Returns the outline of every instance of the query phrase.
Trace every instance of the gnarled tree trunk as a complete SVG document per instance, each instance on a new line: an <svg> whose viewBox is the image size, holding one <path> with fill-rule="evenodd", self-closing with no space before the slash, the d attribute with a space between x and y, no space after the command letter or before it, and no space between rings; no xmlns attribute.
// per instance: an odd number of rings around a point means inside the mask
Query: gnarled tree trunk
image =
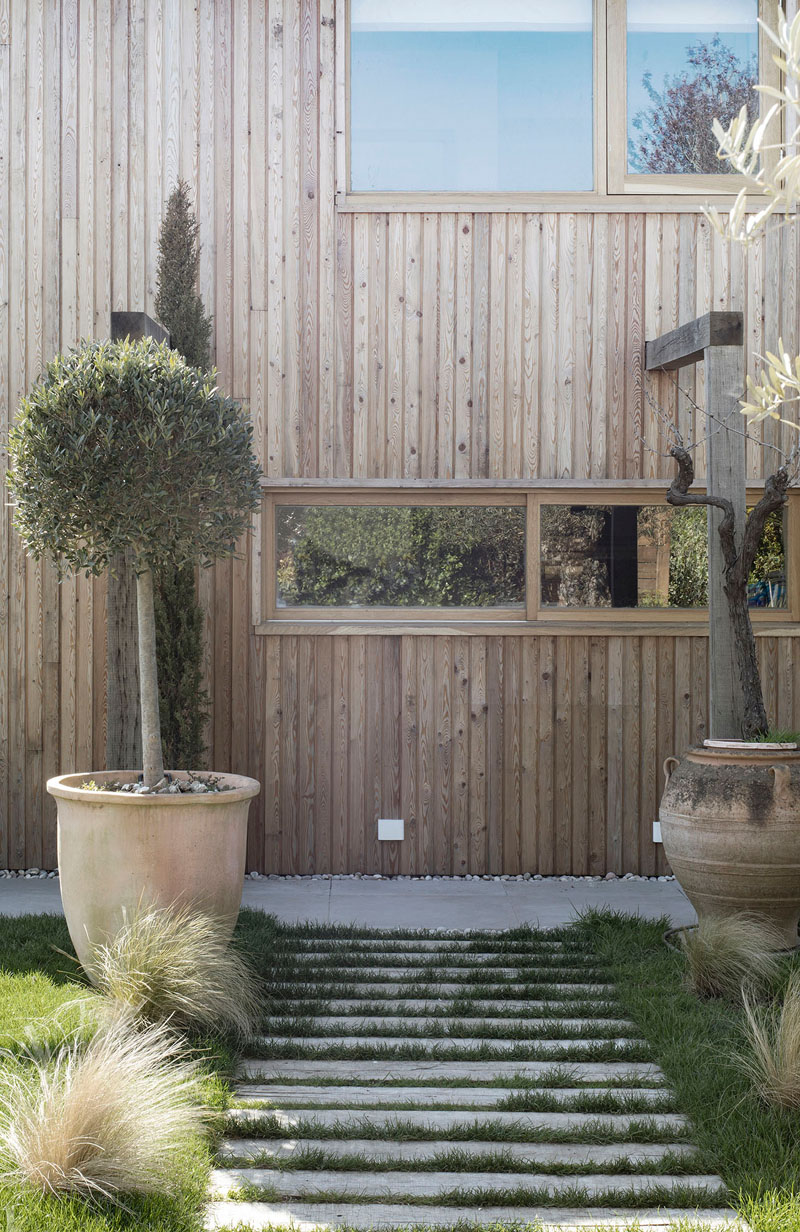
<svg viewBox="0 0 800 1232"><path fill-rule="evenodd" d="M706 505L719 509L722 514L718 529L724 562L724 589L734 638L743 702L741 739L750 741L766 734L769 728L758 666L756 646L749 609L747 589L749 575L769 516L785 503L790 477L786 468L781 468L766 480L764 494L747 518L739 549L736 540L735 512L732 502L711 492L704 495L688 491L695 478L691 453L684 446L674 445L670 450L678 465L678 473L667 493L667 501L675 506Z"/></svg>

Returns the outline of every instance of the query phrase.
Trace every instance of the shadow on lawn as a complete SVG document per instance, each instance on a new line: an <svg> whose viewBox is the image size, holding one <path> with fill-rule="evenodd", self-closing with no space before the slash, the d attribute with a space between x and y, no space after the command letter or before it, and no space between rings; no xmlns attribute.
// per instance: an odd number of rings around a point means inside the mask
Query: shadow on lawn
<svg viewBox="0 0 800 1232"><path fill-rule="evenodd" d="M47 975L54 984L85 983L85 977L76 957L64 918L55 914L30 914L16 917L0 916L0 970L10 974L38 973Z"/></svg>

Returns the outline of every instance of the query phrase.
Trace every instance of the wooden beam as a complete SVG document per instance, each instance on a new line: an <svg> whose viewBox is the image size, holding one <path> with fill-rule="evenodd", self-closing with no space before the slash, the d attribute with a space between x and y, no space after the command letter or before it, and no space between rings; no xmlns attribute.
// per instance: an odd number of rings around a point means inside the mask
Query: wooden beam
<svg viewBox="0 0 800 1232"><path fill-rule="evenodd" d="M659 369L674 370L703 360L705 351L710 348L723 347L741 347L743 343L743 314L739 312L712 311L646 343L645 366L647 371Z"/></svg>

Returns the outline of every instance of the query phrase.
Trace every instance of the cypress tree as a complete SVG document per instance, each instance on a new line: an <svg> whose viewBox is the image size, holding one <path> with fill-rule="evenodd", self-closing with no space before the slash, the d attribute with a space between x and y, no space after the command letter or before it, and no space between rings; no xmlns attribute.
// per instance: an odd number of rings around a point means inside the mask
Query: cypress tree
<svg viewBox="0 0 800 1232"><path fill-rule="evenodd" d="M174 769L196 769L202 767L205 751L203 732L207 718L208 696L202 688L202 611L197 599L194 568L189 566L162 571L156 578L155 606L161 725L165 764ZM180 352L190 365L205 370L211 366L210 344L211 320L196 289L199 263L198 223L191 207L188 185L180 180L168 199L159 235L159 258L155 306L157 318L169 330L171 346Z"/></svg>

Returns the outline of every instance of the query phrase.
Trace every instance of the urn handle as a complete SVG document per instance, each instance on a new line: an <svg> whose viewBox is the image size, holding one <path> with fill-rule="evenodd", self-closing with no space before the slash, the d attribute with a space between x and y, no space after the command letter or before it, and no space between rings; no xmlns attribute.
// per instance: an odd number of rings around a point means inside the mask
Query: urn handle
<svg viewBox="0 0 800 1232"><path fill-rule="evenodd" d="M791 800L791 772L789 767L785 765L774 765L768 768L773 775L775 799L779 803L789 803Z"/></svg>
<svg viewBox="0 0 800 1232"><path fill-rule="evenodd" d="M669 783L671 776L674 771L680 764L680 759L675 756L668 756L664 762L663 767L665 778L665 791Z"/></svg>

